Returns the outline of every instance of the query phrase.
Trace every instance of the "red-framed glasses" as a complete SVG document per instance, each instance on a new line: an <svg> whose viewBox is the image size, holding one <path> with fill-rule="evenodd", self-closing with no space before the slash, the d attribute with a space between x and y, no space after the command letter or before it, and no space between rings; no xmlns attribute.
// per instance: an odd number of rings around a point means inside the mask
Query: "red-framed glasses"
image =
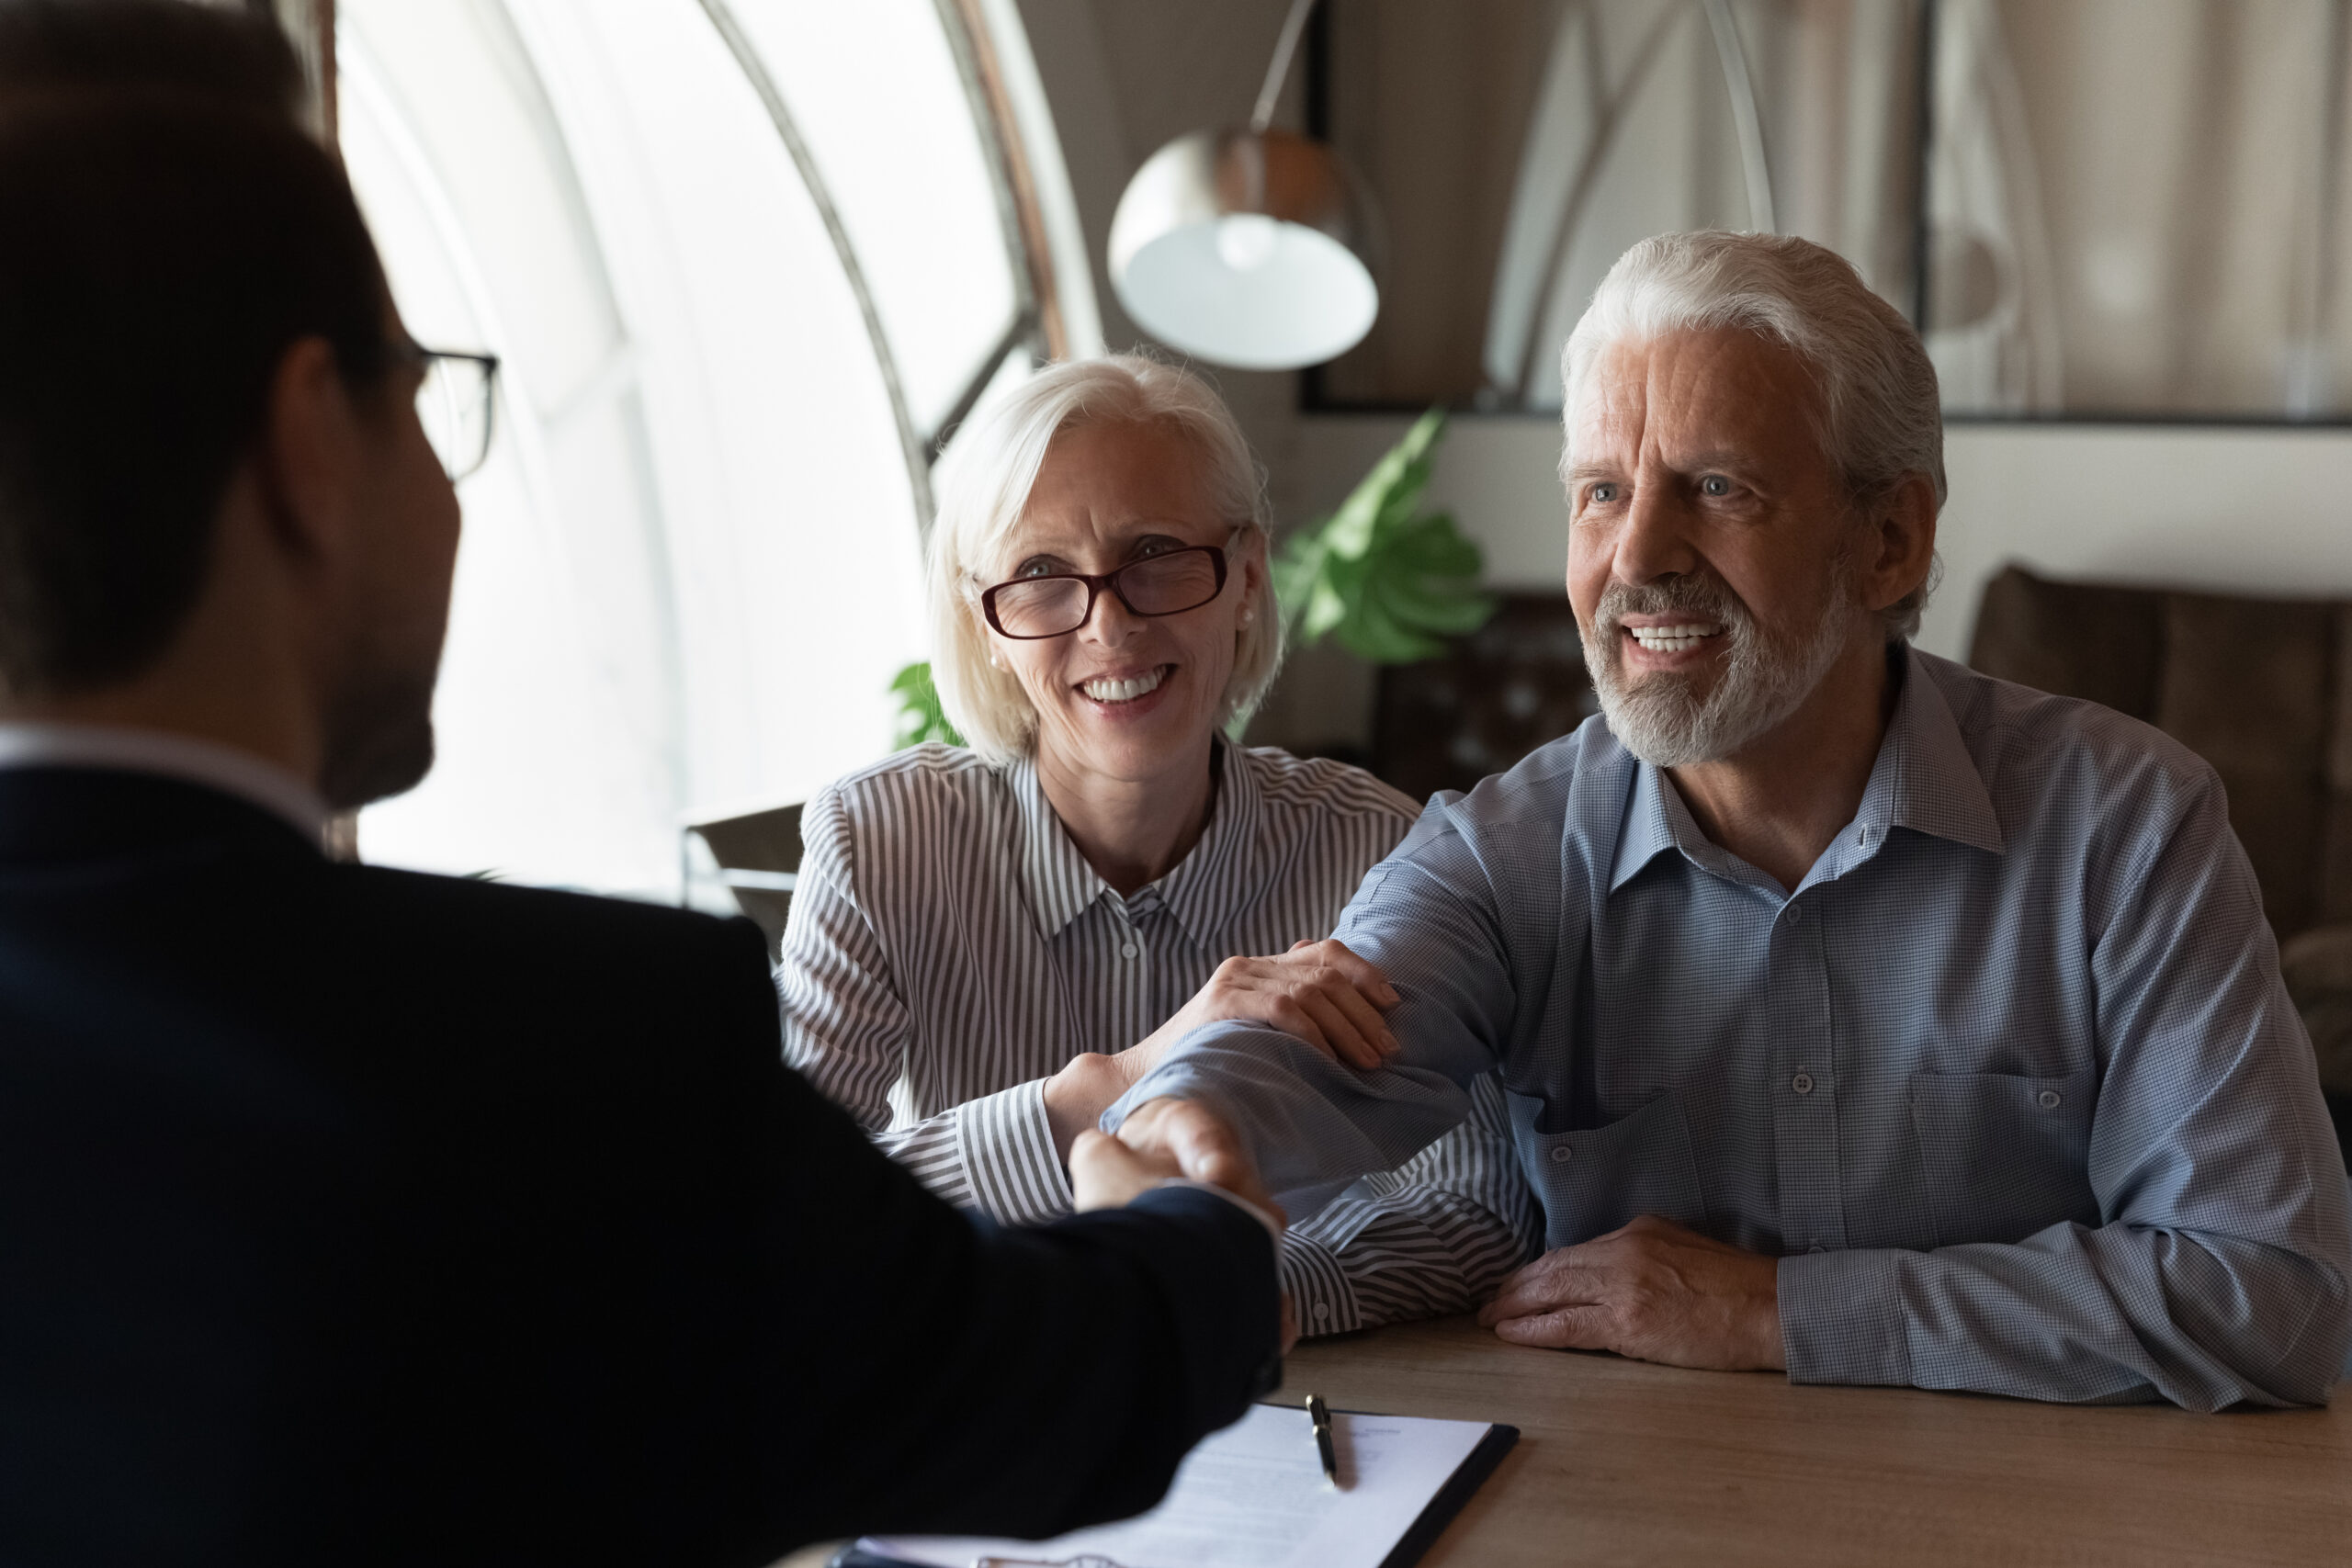
<svg viewBox="0 0 2352 1568"><path fill-rule="evenodd" d="M1196 545L1141 558L1103 575L1061 573L1015 579L987 589L981 596L982 611L990 626L1005 637L1034 641L1075 632L1086 623L1101 592L1111 592L1132 615L1148 618L1175 615L1204 605L1217 597L1226 583L1228 565L1222 547Z"/></svg>

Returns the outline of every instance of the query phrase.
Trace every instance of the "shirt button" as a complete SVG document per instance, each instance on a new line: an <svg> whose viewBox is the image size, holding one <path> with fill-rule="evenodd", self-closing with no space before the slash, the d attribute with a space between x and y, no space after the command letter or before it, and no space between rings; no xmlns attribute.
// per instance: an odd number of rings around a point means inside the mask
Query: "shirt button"
<svg viewBox="0 0 2352 1568"><path fill-rule="evenodd" d="M1817 1255L1826 1253L1827 1249L1823 1246L1816 1244L1807 1247L1807 1253Z"/></svg>
<svg viewBox="0 0 2352 1568"><path fill-rule="evenodd" d="M1313 1317L1319 1322L1328 1320L1330 1314L1330 1308L1328 1303L1317 1302L1313 1308Z"/></svg>
<svg viewBox="0 0 2352 1568"><path fill-rule="evenodd" d="M2062 1095L2053 1089L2044 1089L2038 1097L2038 1102L2045 1111L2057 1109L2062 1103Z"/></svg>
<svg viewBox="0 0 2352 1568"><path fill-rule="evenodd" d="M1549 1157L1554 1163L1562 1164L1569 1162L1573 1156L1573 1148L1564 1144L1556 1145L1550 1151Z"/></svg>
<svg viewBox="0 0 2352 1568"><path fill-rule="evenodd" d="M1138 949L1136 944L1129 942L1122 946L1120 950L1121 955L1125 958L1132 959L1137 955Z"/></svg>
<svg viewBox="0 0 2352 1568"><path fill-rule="evenodd" d="M1815 1087L1814 1079L1808 1072L1800 1071L1792 1078L1791 1087L1794 1092L1800 1095L1806 1095L1811 1093Z"/></svg>

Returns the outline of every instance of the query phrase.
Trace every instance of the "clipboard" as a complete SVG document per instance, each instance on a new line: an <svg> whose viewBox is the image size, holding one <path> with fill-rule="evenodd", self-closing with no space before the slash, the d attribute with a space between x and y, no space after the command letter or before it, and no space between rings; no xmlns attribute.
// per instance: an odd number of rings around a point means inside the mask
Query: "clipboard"
<svg viewBox="0 0 2352 1568"><path fill-rule="evenodd" d="M1485 1436L1426 1506L1379 1568L1413 1568L1498 1466L1521 1436L1519 1428L1512 1425L1490 1424Z"/></svg>
<svg viewBox="0 0 2352 1568"><path fill-rule="evenodd" d="M1346 1518L1348 1494L1323 1486L1304 1413L1295 1406L1259 1405L1234 1427L1204 1440L1180 1471L1167 1500L1137 1519L1037 1542L910 1537L863 1540L832 1557L828 1568L1177 1568L1227 1560L1221 1548L1228 1539L1250 1562L1315 1564L1317 1568L1413 1568L1516 1444L1521 1433L1513 1427L1339 1411L1343 1472L1352 1466L1359 1448L1380 1488L1359 1495L1374 1501ZM1315 1532L1295 1541L1289 1555L1261 1556L1268 1543L1218 1534L1223 1517L1215 1469L1240 1469L1261 1484L1271 1441L1283 1458L1293 1447L1313 1483L1299 1482L1293 1501L1305 1510L1291 1520ZM1399 1524L1397 1506L1417 1500L1419 1510ZM1316 1509L1328 1509L1340 1523L1312 1520ZM1241 1506L1258 1506L1262 1491Z"/></svg>

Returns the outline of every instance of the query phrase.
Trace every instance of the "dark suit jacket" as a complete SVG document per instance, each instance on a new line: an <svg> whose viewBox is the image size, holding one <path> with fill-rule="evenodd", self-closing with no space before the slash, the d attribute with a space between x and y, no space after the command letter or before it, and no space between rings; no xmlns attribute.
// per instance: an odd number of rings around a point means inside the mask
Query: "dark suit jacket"
<svg viewBox="0 0 2352 1568"><path fill-rule="evenodd" d="M1274 1357L1272 1249L1249 1217L1212 1195L1177 1190L1035 1232L977 1228L874 1151L850 1121L780 1065L778 1020L760 936L751 926L645 906L327 863L278 818L207 789L130 773L45 768L0 773L0 1562L12 1565L374 1562L764 1562L806 1541L881 1528L1045 1534L1148 1506L1192 1441L1238 1415Z"/></svg>

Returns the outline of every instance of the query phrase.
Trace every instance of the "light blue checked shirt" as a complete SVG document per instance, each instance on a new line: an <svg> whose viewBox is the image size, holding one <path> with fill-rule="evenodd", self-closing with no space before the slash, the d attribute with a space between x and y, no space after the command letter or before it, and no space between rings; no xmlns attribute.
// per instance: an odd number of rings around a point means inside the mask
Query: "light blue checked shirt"
<svg viewBox="0 0 2352 1568"><path fill-rule="evenodd" d="M1517 1152L1556 1248L1652 1213L1779 1259L1779 1301L1789 1373L1794 1382L1900 1384L2083 1402L2164 1397L2191 1407L2324 1402L2352 1336L2352 1241L2344 1168L2250 871L2211 769L2159 732L2093 705L2036 694L1910 649L1895 658L1901 693L1858 812L1792 894L1703 838L1668 780L1623 750L1598 717L1464 796L1442 793L1355 896L1336 934L1385 970L1404 998L1390 1020L1405 1048L1393 1067L1358 1075L1268 1028L1227 1022L1193 1034L1104 1118L1163 1094L1207 1100L1240 1125L1284 1201L1302 1212L1363 1173L1395 1167L1464 1117L1469 1081L1498 1065L1509 1091Z"/></svg>

